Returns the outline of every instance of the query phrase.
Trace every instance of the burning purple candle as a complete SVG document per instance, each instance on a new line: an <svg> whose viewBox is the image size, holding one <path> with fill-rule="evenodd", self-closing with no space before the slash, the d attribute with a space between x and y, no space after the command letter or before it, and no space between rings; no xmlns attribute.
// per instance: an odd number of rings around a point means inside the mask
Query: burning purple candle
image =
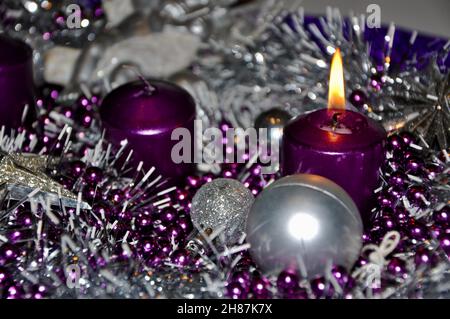
<svg viewBox="0 0 450 319"><path fill-rule="evenodd" d="M32 49L27 45L21 41L0 35L0 123L0 127L4 125L7 129L15 128L21 125L23 115L26 105L28 109L27 115L31 116L33 112L34 104L33 100L34 96L33 68L32 59Z"/></svg>
<svg viewBox="0 0 450 319"><path fill-rule="evenodd" d="M178 141L171 141L171 135L173 130L180 127L188 128L193 137L195 114L195 102L188 92L181 88L168 82L156 80L141 80L125 84L111 91L105 98L100 109L100 114L107 137L111 142L118 144L127 138L130 147L133 151L133 164L143 161L145 170L154 166L159 174L171 178L176 181L190 173L194 168L194 164L188 163L182 163L176 164L171 158L171 149Z"/></svg>
<svg viewBox="0 0 450 319"><path fill-rule="evenodd" d="M342 61L338 49L332 60L330 80L329 104L328 109L322 109L300 116L287 125L284 130L282 146L282 172L284 176L296 173L308 173L320 175L332 180L345 189L356 203L362 215L366 221L372 204L373 192L379 182L379 169L384 160L384 147L386 136L385 130L376 122L357 112L345 110L344 82L343 78Z"/></svg>

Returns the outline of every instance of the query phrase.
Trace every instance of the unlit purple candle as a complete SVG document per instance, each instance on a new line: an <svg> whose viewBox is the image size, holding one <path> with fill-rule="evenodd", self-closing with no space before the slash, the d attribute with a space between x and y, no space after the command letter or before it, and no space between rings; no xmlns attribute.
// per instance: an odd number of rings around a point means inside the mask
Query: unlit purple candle
<svg viewBox="0 0 450 319"><path fill-rule="evenodd" d="M21 41L0 35L0 126L5 126L7 129L16 128L21 125L26 107L28 116L32 116L34 112L34 89L33 74L32 49L27 45Z"/></svg>
<svg viewBox="0 0 450 319"><path fill-rule="evenodd" d="M187 128L193 137L195 114L195 102L188 92L174 84L168 82L153 80L148 81L139 80L121 86L110 92L105 98L100 109L102 123L106 131L107 138L112 142L118 145L122 141L126 139L134 152L132 164L136 164L141 160L144 164L144 169L149 169L154 166L158 173L175 181L179 180L193 171L195 165L191 163L175 163L171 157L171 150L178 141L170 139L173 130L180 127Z"/></svg>

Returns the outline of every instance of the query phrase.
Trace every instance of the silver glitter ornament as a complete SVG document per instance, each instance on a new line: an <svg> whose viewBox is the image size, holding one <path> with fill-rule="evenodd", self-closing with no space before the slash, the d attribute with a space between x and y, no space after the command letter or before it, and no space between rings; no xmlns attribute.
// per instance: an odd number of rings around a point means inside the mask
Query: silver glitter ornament
<svg viewBox="0 0 450 319"><path fill-rule="evenodd" d="M339 265L350 268L358 258L362 244L363 224L357 208L347 193L339 186L332 181L318 175L304 174L297 174L282 178L269 186L257 197L248 216L246 226L247 240L251 244L250 252L256 263L266 272L270 274L276 274L284 269L289 268L299 269L302 275L309 278L325 273L327 268L332 265Z"/></svg>
<svg viewBox="0 0 450 319"><path fill-rule="evenodd" d="M232 244L238 241L244 232L246 218L253 202L254 198L250 190L236 180L224 178L218 178L202 186L193 197L191 211L191 218L194 224L200 227L204 230L210 229L217 232L223 226L226 244Z"/></svg>
<svg viewBox="0 0 450 319"><path fill-rule="evenodd" d="M269 142L272 141L277 140L279 146L282 138L284 126L288 123L292 116L287 112L281 109L277 108L273 108L269 110L262 113L256 118L255 123L255 127L258 131L261 128L265 128L268 130L268 134Z"/></svg>

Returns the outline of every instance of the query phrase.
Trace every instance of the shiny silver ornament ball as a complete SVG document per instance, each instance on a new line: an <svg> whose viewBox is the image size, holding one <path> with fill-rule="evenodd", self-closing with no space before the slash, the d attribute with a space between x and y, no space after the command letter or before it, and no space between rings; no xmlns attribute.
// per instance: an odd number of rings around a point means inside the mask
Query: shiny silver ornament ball
<svg viewBox="0 0 450 319"><path fill-rule="evenodd" d="M259 194L252 207L246 223L247 241L251 244L250 252L255 262L268 274L277 274L284 269L296 269L309 278L324 274L328 265L341 265L348 269L352 267L359 255L362 244L363 223L355 203L343 189L332 181L318 175L304 174L297 174L282 178L272 184Z"/></svg>
<svg viewBox="0 0 450 319"><path fill-rule="evenodd" d="M255 128L259 130L261 128L266 128L268 131L269 142L272 141L277 140L279 146L281 141L285 125L289 122L292 117L289 113L281 109L277 108L273 108L262 113L256 118L255 123Z"/></svg>
<svg viewBox="0 0 450 319"><path fill-rule="evenodd" d="M198 225L204 230L217 230L220 226L224 226L225 244L229 245L235 243L240 239L245 229L245 222L253 202L254 198L250 190L237 180L225 178L218 178L202 186L193 197L191 209L191 218L194 224Z"/></svg>

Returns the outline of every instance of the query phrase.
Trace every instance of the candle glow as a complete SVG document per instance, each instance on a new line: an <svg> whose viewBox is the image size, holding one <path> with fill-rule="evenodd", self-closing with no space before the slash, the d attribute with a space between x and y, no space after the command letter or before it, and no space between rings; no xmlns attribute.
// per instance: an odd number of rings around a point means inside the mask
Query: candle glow
<svg viewBox="0 0 450 319"><path fill-rule="evenodd" d="M345 109L345 91L344 87L343 64L341 55L339 47L337 49L333 56L331 64L329 85L328 104L328 109Z"/></svg>

